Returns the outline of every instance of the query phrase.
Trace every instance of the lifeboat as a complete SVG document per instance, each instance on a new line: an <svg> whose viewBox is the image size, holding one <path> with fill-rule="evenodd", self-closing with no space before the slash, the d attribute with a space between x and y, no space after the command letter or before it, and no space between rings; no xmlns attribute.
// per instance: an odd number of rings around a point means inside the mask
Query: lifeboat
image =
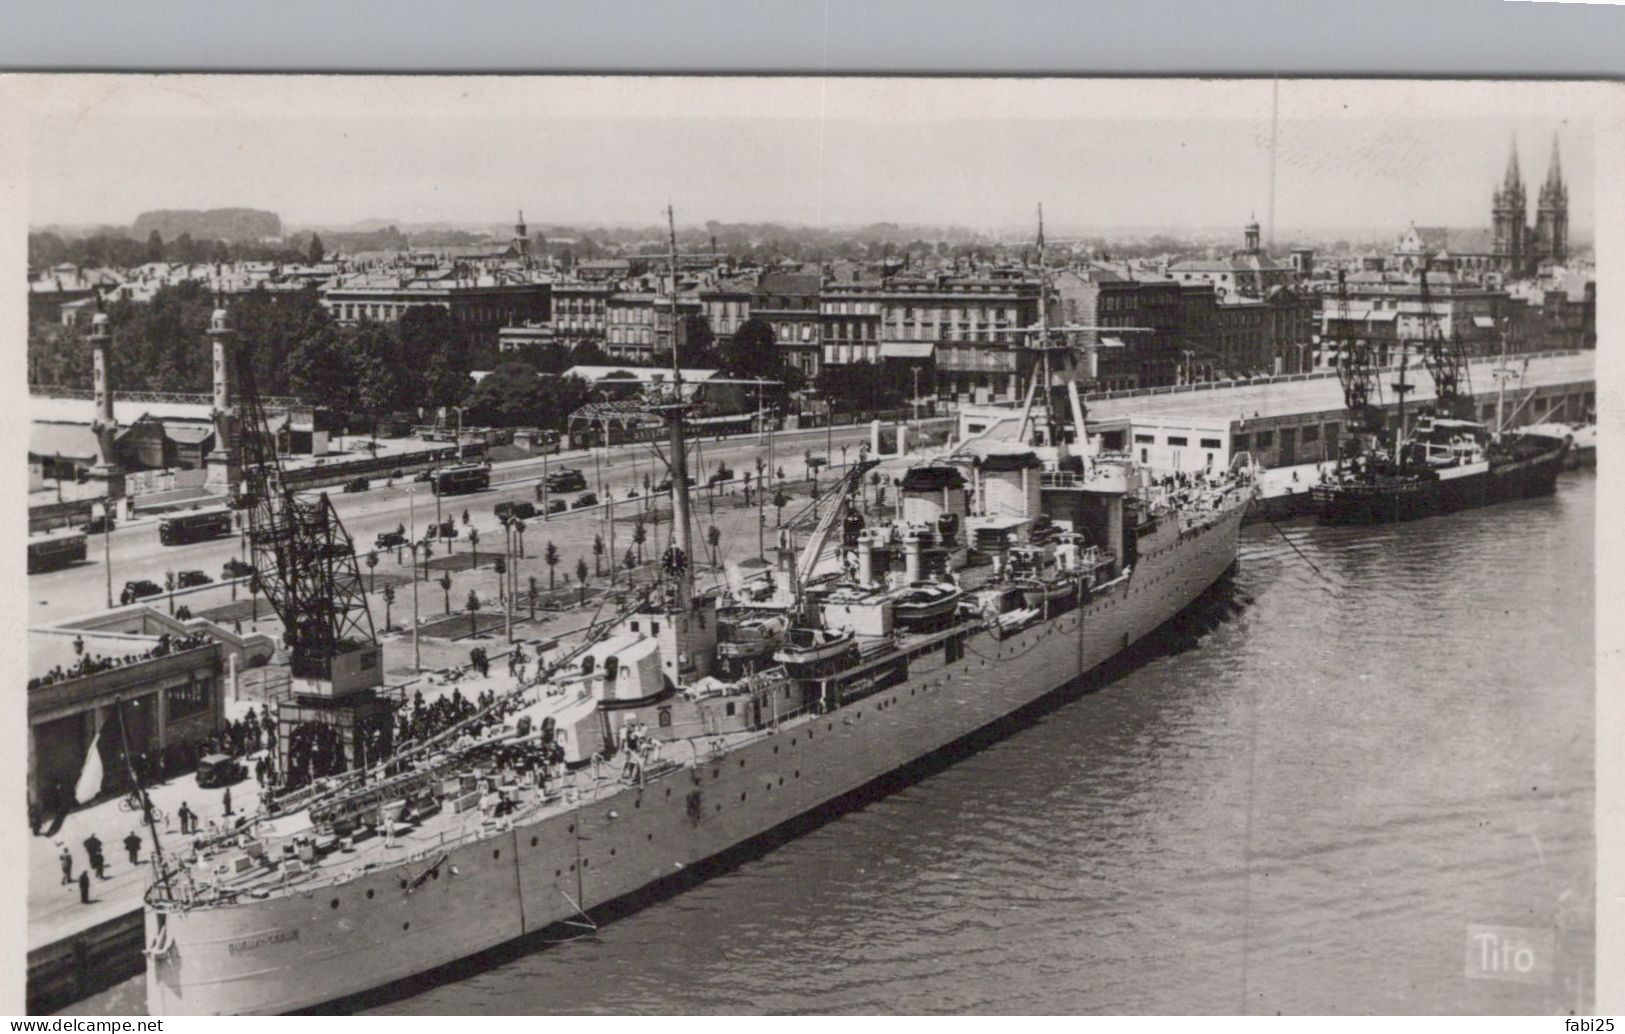
<svg viewBox="0 0 1625 1034"><path fill-rule="evenodd" d="M774 661L793 667L810 667L844 657L854 650L855 636L851 630L834 630L797 627L788 629L773 656Z"/></svg>
<svg viewBox="0 0 1625 1034"><path fill-rule="evenodd" d="M1014 586L1020 591L1026 605L1031 608L1051 607L1071 599L1075 589L1075 581L1070 578L1029 578L1016 581Z"/></svg>
<svg viewBox="0 0 1625 1034"><path fill-rule="evenodd" d="M717 653L719 657L737 660L754 660L768 656L781 641L789 625L788 618L781 614L760 613L752 615L741 615L720 622Z"/></svg>
<svg viewBox="0 0 1625 1034"><path fill-rule="evenodd" d="M954 613L961 596L960 590L953 586L934 583L921 582L902 590L894 597L894 618L898 626L904 629L916 628L937 622Z"/></svg>

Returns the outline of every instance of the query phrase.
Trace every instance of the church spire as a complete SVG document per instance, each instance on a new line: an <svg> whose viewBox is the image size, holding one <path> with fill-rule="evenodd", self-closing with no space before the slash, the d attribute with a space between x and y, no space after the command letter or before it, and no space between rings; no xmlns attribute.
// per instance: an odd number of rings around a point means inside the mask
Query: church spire
<svg viewBox="0 0 1625 1034"><path fill-rule="evenodd" d="M1516 190L1522 186L1520 167L1517 145L1515 134L1512 139L1508 165L1504 180L1504 186L1508 191Z"/></svg>
<svg viewBox="0 0 1625 1034"><path fill-rule="evenodd" d="M1554 133L1552 143L1551 155L1546 183L1548 189L1560 189L1563 185L1563 180L1558 135Z"/></svg>

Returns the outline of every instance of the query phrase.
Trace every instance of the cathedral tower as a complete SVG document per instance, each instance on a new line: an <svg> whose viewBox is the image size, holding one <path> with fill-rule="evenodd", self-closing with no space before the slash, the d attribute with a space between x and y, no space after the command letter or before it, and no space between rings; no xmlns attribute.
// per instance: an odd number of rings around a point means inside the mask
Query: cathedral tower
<svg viewBox="0 0 1625 1034"><path fill-rule="evenodd" d="M1567 189L1563 180L1558 142L1554 134L1551 156L1547 178L1539 193L1537 213L1536 234L1541 258L1557 262L1565 261L1567 253L1568 225Z"/></svg>
<svg viewBox="0 0 1625 1034"><path fill-rule="evenodd" d="M1526 253L1527 221L1527 193L1521 177L1516 142L1514 138L1507 169L1501 188L1495 193L1493 203L1493 252L1504 272L1519 273L1528 257Z"/></svg>

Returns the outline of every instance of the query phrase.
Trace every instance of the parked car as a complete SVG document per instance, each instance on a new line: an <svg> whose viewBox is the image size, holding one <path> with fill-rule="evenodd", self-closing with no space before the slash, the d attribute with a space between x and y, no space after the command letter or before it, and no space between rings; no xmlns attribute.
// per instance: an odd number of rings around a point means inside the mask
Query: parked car
<svg viewBox="0 0 1625 1034"><path fill-rule="evenodd" d="M719 466L709 479L709 483L714 484L729 480L734 477L734 470L725 466Z"/></svg>
<svg viewBox="0 0 1625 1034"><path fill-rule="evenodd" d="M554 499L549 502L547 512L550 514L565 512L568 508L566 501L562 499Z"/></svg>
<svg viewBox="0 0 1625 1034"><path fill-rule="evenodd" d="M189 588L213 583L213 579L201 570L183 570L178 573L176 581L179 588Z"/></svg>
<svg viewBox="0 0 1625 1034"><path fill-rule="evenodd" d="M504 502L496 504L494 512L498 520L506 520L511 518L528 519L534 516L537 512L534 504L524 501L517 502Z"/></svg>
<svg viewBox="0 0 1625 1034"><path fill-rule="evenodd" d="M672 486L672 481L670 477L666 477L652 489L656 492L666 492L671 490ZM693 487L695 483L692 476L685 476L685 482L689 487Z"/></svg>
<svg viewBox="0 0 1625 1034"><path fill-rule="evenodd" d="M162 588L150 580L142 580L127 581L121 593L121 603L127 604L143 598L159 595L163 592Z"/></svg>
<svg viewBox="0 0 1625 1034"><path fill-rule="evenodd" d="M80 530L87 535L102 534L116 529L116 522L114 518L105 515L95 517L89 522L82 526Z"/></svg>
<svg viewBox="0 0 1625 1034"><path fill-rule="evenodd" d="M230 558L222 567L222 578L227 580L246 577L253 574L255 570L254 565L235 558Z"/></svg>
<svg viewBox="0 0 1625 1034"><path fill-rule="evenodd" d="M368 491L370 487L370 482L368 478L364 477L358 477L345 483L342 488L342 493L355 493Z"/></svg>
<svg viewBox="0 0 1625 1034"><path fill-rule="evenodd" d="M554 492L568 492L584 490L587 486L587 482L581 470L574 468L562 468L549 474L546 480L548 490Z"/></svg>
<svg viewBox="0 0 1625 1034"><path fill-rule="evenodd" d="M199 759L196 775L197 784L201 788L213 788L233 785L247 778L246 766L239 760L222 754L211 754Z"/></svg>
<svg viewBox="0 0 1625 1034"><path fill-rule="evenodd" d="M413 482L432 482L434 473L432 469L428 469L417 472L413 477Z"/></svg>
<svg viewBox="0 0 1625 1034"><path fill-rule="evenodd" d="M597 505L598 501L596 494L591 492L587 492L576 499L572 504L572 508L584 508Z"/></svg>
<svg viewBox="0 0 1625 1034"><path fill-rule="evenodd" d="M408 545L407 536L398 530L390 530L378 534L375 540L375 549L386 550Z"/></svg>

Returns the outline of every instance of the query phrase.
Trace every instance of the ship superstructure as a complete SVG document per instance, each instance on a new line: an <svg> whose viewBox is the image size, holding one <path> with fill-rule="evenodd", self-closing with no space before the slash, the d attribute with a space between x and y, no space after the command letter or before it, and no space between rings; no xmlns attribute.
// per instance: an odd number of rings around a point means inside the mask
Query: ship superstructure
<svg viewBox="0 0 1625 1034"><path fill-rule="evenodd" d="M863 514L853 500L877 459L855 464L837 486L806 544L785 543L778 569L707 591L698 587L677 529L662 580L541 671L450 731L400 749L369 771L338 776L202 847L148 895L148 1009L154 1013L283 1013L385 986L560 923L590 925L593 908L626 897L952 743L1090 672L1145 637L1197 598L1235 563L1239 525L1254 489L1247 470L1158 478L1089 437L1075 387L1068 421L1055 412L1048 353L1022 411L992 431L966 417L949 447L879 463L896 490L894 509ZM688 510L681 404L669 407L676 521Z"/></svg>

